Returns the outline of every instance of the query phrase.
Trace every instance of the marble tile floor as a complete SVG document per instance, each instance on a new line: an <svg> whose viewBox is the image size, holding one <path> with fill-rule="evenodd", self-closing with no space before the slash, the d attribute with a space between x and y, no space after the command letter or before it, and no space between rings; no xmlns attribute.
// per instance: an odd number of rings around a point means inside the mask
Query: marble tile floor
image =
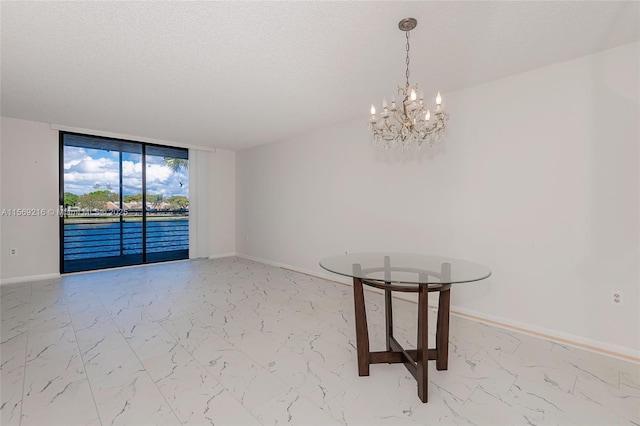
<svg viewBox="0 0 640 426"><path fill-rule="evenodd" d="M422 425L431 424L458 425L640 425L640 365L452 316L449 371L437 371L430 365L429 403L423 405L417 397L415 380L401 364L372 365L370 377L357 376L351 287L240 258L171 263L66 276L61 279L1 286L1 425L149 424L230 425ZM413 346L416 333L416 304L395 300L395 323L397 338ZM378 294L366 292L372 349L383 350L383 299Z"/></svg>

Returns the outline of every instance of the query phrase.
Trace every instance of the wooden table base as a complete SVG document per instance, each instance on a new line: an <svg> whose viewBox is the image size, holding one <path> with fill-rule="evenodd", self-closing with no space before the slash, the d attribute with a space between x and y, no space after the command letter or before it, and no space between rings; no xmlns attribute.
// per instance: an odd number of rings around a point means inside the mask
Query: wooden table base
<svg viewBox="0 0 640 426"><path fill-rule="evenodd" d="M450 311L450 284L430 286L426 284L397 286L388 283L375 282L354 278L353 282L357 349L358 370L359 376L369 376L369 364L386 363L403 363L408 370L417 380L418 396L422 402L427 402L428 388L428 360L435 360L437 370L447 370L448 364L449 319ZM398 342L393 335L392 291L411 292L418 292L418 309L417 342L416 349L404 349ZM369 339L363 285L373 286L384 290L385 304L386 351L370 352ZM439 300L436 330L436 348L428 349L428 292L439 292Z"/></svg>

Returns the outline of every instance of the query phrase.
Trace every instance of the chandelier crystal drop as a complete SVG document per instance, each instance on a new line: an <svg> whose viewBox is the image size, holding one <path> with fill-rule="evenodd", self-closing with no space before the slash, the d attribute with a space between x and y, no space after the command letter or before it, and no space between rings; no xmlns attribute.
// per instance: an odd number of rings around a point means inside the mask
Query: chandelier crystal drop
<svg viewBox="0 0 640 426"><path fill-rule="evenodd" d="M449 118L448 114L442 106L442 99L439 91L436 97L436 106L434 110L429 110L425 105L422 92L418 92L418 84L410 85L409 80L410 49L409 38L410 31L416 27L417 21L413 18L406 18L398 23L398 28L406 33L406 82L405 87L398 87L399 104L393 95L390 106L384 98L381 110L377 115L375 106L371 105L371 115L369 121L369 127L372 132L374 146L388 148L398 148L406 150L436 143L443 135Z"/></svg>

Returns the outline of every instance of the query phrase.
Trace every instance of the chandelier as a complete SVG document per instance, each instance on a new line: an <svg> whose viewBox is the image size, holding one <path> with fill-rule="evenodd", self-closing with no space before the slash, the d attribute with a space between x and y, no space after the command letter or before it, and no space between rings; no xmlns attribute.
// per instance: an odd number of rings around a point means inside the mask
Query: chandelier
<svg viewBox="0 0 640 426"><path fill-rule="evenodd" d="M431 145L438 141L444 133L448 119L448 114L441 106L442 99L439 91L437 94L435 110L431 111L425 106L422 92L418 92L418 84L411 86L409 82L410 46L409 41L410 31L416 27L418 21L413 18L405 18L399 22L398 26L400 30L405 32L406 38L406 82L405 87L398 87L398 94L401 100L398 106L394 95L389 106L385 97L382 106L382 110L377 116L375 107L371 104L371 116L369 120L369 127L372 132L374 146L388 148L399 148L406 150L413 148L420 148L423 144Z"/></svg>

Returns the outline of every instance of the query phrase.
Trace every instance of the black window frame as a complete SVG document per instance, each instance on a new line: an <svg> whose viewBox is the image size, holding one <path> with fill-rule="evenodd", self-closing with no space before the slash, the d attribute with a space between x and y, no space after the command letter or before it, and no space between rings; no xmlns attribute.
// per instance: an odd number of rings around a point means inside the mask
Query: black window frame
<svg viewBox="0 0 640 426"><path fill-rule="evenodd" d="M189 159L189 150L185 148L144 142L128 139L109 137L62 130L59 133L59 204L60 208L59 229L59 266L61 274L117 268L127 266L136 266L169 261L189 259L190 247L180 255L163 257L161 254L149 256L147 249L147 233L146 184L146 155L161 155L164 150L175 158ZM97 266L89 269L79 268L81 269L66 270L64 256L65 252L64 231L64 150L64 146L74 146L92 148L91 143L84 145L65 144L65 136L74 136L111 143L123 147L135 145L140 147L142 167L142 235L142 253L141 262ZM120 157L120 181L119 185L120 205L122 207L122 157ZM107 149L96 143L94 149ZM131 152L138 153L138 151L117 150L121 152ZM184 156L173 155L181 152ZM151 153L146 152L150 149Z"/></svg>

